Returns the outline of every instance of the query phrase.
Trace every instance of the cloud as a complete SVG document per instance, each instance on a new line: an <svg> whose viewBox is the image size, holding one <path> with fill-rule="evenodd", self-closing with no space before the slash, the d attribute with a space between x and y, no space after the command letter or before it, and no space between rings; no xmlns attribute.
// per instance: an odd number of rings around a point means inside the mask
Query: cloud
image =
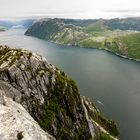
<svg viewBox="0 0 140 140"><path fill-rule="evenodd" d="M140 9L118 9L114 10L105 10L105 12L118 13L140 13Z"/></svg>
<svg viewBox="0 0 140 140"><path fill-rule="evenodd" d="M105 12L105 13L113 15L115 17L125 18L128 17L139 17L140 15L140 9L110 9L108 10L103 11Z"/></svg>
<svg viewBox="0 0 140 140"><path fill-rule="evenodd" d="M21 17L40 16L55 16L73 18L107 18L122 17L126 15L138 15L138 13L140 17L140 11L139 4L140 6L140 1L136 0L87 0L0 0L0 17ZM117 10L113 10L114 7Z"/></svg>

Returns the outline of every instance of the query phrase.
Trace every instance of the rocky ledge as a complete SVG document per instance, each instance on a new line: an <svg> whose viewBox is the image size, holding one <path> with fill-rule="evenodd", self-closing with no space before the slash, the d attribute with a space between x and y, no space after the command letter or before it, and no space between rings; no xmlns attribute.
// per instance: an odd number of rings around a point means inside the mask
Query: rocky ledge
<svg viewBox="0 0 140 140"><path fill-rule="evenodd" d="M119 133L116 125L113 121L109 120L102 116L100 112L96 108L92 102L86 97L81 97L75 82L71 79L63 72L53 65L48 62L45 58L41 56L25 50L13 48L13 49L6 46L0 46L0 138L6 140L12 139L13 140L22 139L24 140L29 138L35 140L57 139L59 140L63 139L68 140L100 140L104 139L107 140L118 139Z"/></svg>
<svg viewBox="0 0 140 140"><path fill-rule="evenodd" d="M0 140L22 140L20 139L27 140L27 139L34 140L55 140L55 138L54 138L47 133L48 132L43 131L37 123L29 114L21 105L13 101L12 99L5 96L4 95L8 93L12 94L11 93L14 91L9 91L9 89L5 90L3 90L3 86L6 87L8 86L6 82L0 81L1 88L0 89Z"/></svg>

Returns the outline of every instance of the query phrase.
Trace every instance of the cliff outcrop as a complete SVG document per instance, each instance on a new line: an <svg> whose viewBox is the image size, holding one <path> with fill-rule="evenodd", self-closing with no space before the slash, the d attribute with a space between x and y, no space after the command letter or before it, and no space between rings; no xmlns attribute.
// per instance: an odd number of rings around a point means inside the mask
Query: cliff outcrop
<svg viewBox="0 0 140 140"><path fill-rule="evenodd" d="M28 122L31 126L35 126L34 133L36 133L35 137L39 136L44 140L46 136L51 138L49 139L53 139L55 138L59 140L63 139L70 140L87 140L94 139L96 140L105 138L108 139L117 139L114 137L118 137L119 133L116 124L112 121L108 120L103 117L93 104L88 98L80 96L78 89L74 81L71 79L63 72L53 65L48 62L45 58L41 56L25 50L20 49L10 48L6 46L0 46L0 90L1 106L7 113L11 114L11 110L18 113L12 116L16 118L20 120L19 124L23 120L25 120L25 124L23 122L19 129L20 132L14 129L15 131L13 135L16 136L17 132L23 134L22 125L24 129L29 130L24 127ZM4 107L5 101L7 105L9 101L9 106ZM0 125L4 125L2 121ZM20 111L22 113L19 115ZM5 121L7 122L8 118ZM16 122L14 125L16 126ZM11 128L15 126L11 126Z"/></svg>

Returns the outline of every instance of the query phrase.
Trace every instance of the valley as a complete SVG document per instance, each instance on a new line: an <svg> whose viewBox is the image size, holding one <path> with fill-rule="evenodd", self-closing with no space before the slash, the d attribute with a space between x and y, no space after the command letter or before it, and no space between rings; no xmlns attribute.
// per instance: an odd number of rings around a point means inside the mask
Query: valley
<svg viewBox="0 0 140 140"><path fill-rule="evenodd" d="M106 51L100 50L99 49L83 48L71 46L68 47L44 40L29 36L25 36L26 29L10 29L0 33L0 44L7 45L16 48L28 49L29 50L45 56L50 63L58 67L62 70L77 83L80 92L82 96L87 96L94 102L96 106L104 116L113 120L116 122L119 129L120 135L120 139L125 140L130 140L134 139L135 140L139 139L139 132L140 128L139 121L140 115L139 106L140 106L139 102L140 98L139 94L140 88L139 84L140 82L140 67L139 62L133 61L126 59L124 59Z"/></svg>

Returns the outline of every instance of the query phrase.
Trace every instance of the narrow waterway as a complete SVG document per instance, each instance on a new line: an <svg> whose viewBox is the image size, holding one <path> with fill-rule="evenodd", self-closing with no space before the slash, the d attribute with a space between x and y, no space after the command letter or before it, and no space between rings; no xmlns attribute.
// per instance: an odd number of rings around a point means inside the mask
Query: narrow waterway
<svg viewBox="0 0 140 140"><path fill-rule="evenodd" d="M27 49L41 54L47 58L49 62L57 66L65 72L72 78L76 81L77 84L82 95L88 96L94 101L96 105L104 115L116 121L119 127L121 134L121 140L140 140L140 62L137 62L121 58L110 53L105 51L94 49L90 49L74 47L66 47L52 43L32 37L24 36L25 30L17 29L12 29L14 30L9 30L5 32L0 32L0 44L6 44L10 46L15 47Z"/></svg>

